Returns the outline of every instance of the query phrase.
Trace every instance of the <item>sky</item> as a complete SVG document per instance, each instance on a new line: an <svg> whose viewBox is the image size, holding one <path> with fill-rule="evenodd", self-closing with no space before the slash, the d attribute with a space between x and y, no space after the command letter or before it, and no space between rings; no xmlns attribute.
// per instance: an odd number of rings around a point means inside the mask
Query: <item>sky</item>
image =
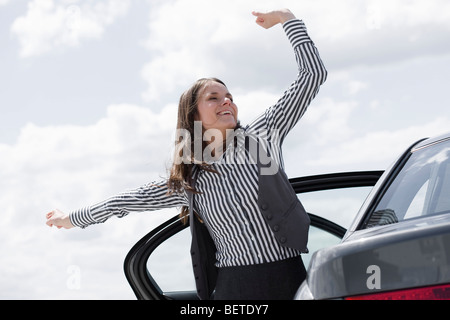
<svg viewBox="0 0 450 320"><path fill-rule="evenodd" d="M255 24L252 10L265 11L286 7L304 21L328 71L328 79L304 116L285 141L284 152L286 172L291 177L333 172L386 169L402 151L418 139L447 132L450 127L450 110L447 97L450 68L450 3L446 0L285 0L225 0L59 0L0 0L0 205L2 212L0 223L0 299L135 299L123 273L123 260L134 243L160 223L177 213L177 209L134 214L84 229L60 230L45 225L45 213L57 208L66 212L96 203L112 195L165 177L169 166L179 95L198 78L214 76L224 80L237 103L241 122L248 123L276 101L295 78L297 71L292 49L280 25L266 31ZM74 274L79 281L73 285Z"/></svg>

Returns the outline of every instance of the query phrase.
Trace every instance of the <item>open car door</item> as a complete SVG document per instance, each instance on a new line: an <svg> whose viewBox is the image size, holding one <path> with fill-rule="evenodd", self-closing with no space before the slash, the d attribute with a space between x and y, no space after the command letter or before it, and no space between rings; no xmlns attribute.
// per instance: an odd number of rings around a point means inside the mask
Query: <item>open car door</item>
<svg viewBox="0 0 450 320"><path fill-rule="evenodd" d="M126 257L124 263L125 275L137 298L145 300L198 300L192 268L190 254L191 235L188 224L182 224L179 218L175 216L150 232L135 244ZM311 225L308 245L310 253L302 257L307 268L312 254L319 249L339 243L366 197L383 172L379 171L364 171L329 174L290 179L291 184L311 218Z"/></svg>

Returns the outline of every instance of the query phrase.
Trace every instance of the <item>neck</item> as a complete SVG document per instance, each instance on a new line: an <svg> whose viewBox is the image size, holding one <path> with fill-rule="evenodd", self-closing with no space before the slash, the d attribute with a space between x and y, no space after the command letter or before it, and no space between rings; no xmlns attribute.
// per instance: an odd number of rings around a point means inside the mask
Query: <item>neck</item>
<svg viewBox="0 0 450 320"><path fill-rule="evenodd" d="M226 130L212 130L216 133L212 135L210 130L204 133L204 138L207 144L207 145L204 151L204 156L205 160L209 160L206 158L211 158L212 161L219 159L225 151L227 147L228 137L233 135L233 130L230 129Z"/></svg>

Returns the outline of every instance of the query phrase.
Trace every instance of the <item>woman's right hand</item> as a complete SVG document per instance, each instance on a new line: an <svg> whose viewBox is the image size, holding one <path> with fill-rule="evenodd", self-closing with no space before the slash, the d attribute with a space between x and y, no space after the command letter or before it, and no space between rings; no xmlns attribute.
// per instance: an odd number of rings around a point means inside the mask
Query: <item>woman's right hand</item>
<svg viewBox="0 0 450 320"><path fill-rule="evenodd" d="M46 224L51 227L55 226L59 229L63 228L68 229L70 229L74 227L70 220L69 215L65 214L61 211L56 209L46 214L46 220L47 218Z"/></svg>

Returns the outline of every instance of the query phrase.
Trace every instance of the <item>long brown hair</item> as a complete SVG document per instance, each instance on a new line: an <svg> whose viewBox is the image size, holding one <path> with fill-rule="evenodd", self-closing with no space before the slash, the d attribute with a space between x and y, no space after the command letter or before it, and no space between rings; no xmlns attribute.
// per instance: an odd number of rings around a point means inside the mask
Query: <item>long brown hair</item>
<svg viewBox="0 0 450 320"><path fill-rule="evenodd" d="M178 109L177 130L184 130L189 133L190 139L183 139L179 142L179 136L175 142L175 149L173 161L168 182L169 194L174 193L182 193L185 189L190 192L199 193L191 185L192 173L195 164L199 165L201 169L216 172L213 168L205 162L195 159L194 152L194 143L202 143L202 151L206 147L201 134L200 137L201 141L196 141L192 138L199 138L199 135L194 133L194 123L197 112L197 107L202 89L210 82L217 82L227 87L222 81L216 78L203 78L198 80L187 90L180 97ZM180 217L184 224L187 222L187 217L189 210L188 206L183 206L180 213ZM185 143L190 143L191 154L187 155L183 153L184 149Z"/></svg>

